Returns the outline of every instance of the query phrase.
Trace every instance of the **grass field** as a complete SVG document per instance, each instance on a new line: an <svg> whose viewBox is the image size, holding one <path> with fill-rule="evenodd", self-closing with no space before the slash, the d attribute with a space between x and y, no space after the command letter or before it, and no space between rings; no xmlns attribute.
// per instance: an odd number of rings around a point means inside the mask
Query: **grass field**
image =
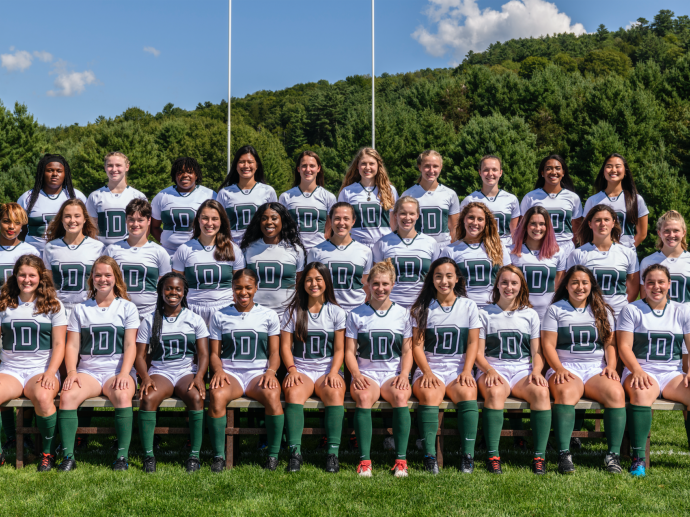
<svg viewBox="0 0 690 517"><path fill-rule="evenodd" d="M265 457L256 448L257 438L250 436L242 439L240 465L221 474L211 474L209 467L211 455L206 436L202 450L202 471L189 475L183 470L186 454L179 452L184 440L180 437L164 437L157 455L159 472L145 475L141 470L142 460L138 437L134 435L129 472L113 473L109 467L114 458L110 437L93 436L86 451L77 453L78 470L68 473L37 473L35 461L19 472L13 466L14 452L8 455L8 464L0 469L0 515L195 515L493 515L686 515L690 513L690 456L681 412L655 412L652 431L652 466L645 479L634 479L628 474L613 476L603 470L604 440L583 440L583 449L573 455L578 472L569 477L556 474L556 453L548 453L548 475L536 477L530 471L531 454L512 448L512 439L502 439L503 476L488 475L484 467L485 451L477 450L475 474L462 476L457 469L457 440L446 438L446 464L440 475L434 477L423 472L421 452L416 451L412 438L409 457L410 475L407 479L394 479L388 471L393 462L393 453L382 451L382 437L374 438L373 454L374 478L359 479L355 471L359 456L344 444L340 456L341 472L335 476L324 473L325 454L316 450L316 438L305 437L304 446L305 465L299 474L285 474L286 452L281 452L279 471L268 473L260 469Z"/></svg>

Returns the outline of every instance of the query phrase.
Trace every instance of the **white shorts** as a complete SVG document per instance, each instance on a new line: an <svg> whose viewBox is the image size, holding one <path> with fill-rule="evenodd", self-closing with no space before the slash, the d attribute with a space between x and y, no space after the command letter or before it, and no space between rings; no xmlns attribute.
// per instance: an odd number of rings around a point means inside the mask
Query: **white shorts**
<svg viewBox="0 0 690 517"><path fill-rule="evenodd" d="M562 362L563 367L582 380L583 384L585 384L592 378L601 374L601 373L606 366L606 362ZM555 372L551 367L546 374L546 380L548 381Z"/></svg>
<svg viewBox="0 0 690 517"><path fill-rule="evenodd" d="M0 374L10 375L19 381L23 388L24 388L29 380L35 376L45 373L46 369L45 367L26 369L20 369L14 368L4 365L0 365ZM56 372L56 377L58 381L58 387L60 382L60 376L59 372Z"/></svg>
<svg viewBox="0 0 690 517"><path fill-rule="evenodd" d="M660 396L662 395L665 388L669 382L679 376L684 374L681 367L674 368L655 366L645 364L647 365L640 365L645 373L651 376L656 381L660 388ZM621 376L621 383L624 383L626 379L632 372L626 367Z"/></svg>
<svg viewBox="0 0 690 517"><path fill-rule="evenodd" d="M517 362L514 364L506 363L498 365L494 364L489 365L507 382L511 390L512 390L518 382L527 376L532 372L532 367L531 363L521 363ZM475 379L478 381L485 373L478 369Z"/></svg>
<svg viewBox="0 0 690 517"><path fill-rule="evenodd" d="M228 374L235 378L239 383L243 391L243 394L245 394L248 386L251 381L255 378L260 376L264 374L266 370L265 368L259 369L225 369L224 367L223 371Z"/></svg>
<svg viewBox="0 0 690 517"><path fill-rule="evenodd" d="M296 365L296 369L300 374L305 375L310 378L313 383L316 384L316 381L321 377L327 375L330 371L331 367L329 364L327 367L318 369L301 366ZM338 374L342 377L344 377L343 373L339 371Z"/></svg>
<svg viewBox="0 0 690 517"><path fill-rule="evenodd" d="M197 365L192 363L191 367L179 368L171 367L169 364L166 368L162 368L152 365L148 372L149 376L158 375L165 377L171 382L173 386L176 386L180 379L188 375L197 373Z"/></svg>
<svg viewBox="0 0 690 517"><path fill-rule="evenodd" d="M360 373L364 376L373 381L380 387L387 381L392 379L401 373L399 371L395 373L391 371L364 370L360 369Z"/></svg>
<svg viewBox="0 0 690 517"><path fill-rule="evenodd" d="M193 312L201 317L204 321L207 327L210 327L210 323L213 316L217 311L233 303L231 299L212 303L195 304L189 303L189 309Z"/></svg>
<svg viewBox="0 0 690 517"><path fill-rule="evenodd" d="M447 386L457 379L464 367L464 361L458 365L454 365L450 368L441 368L436 365L430 366L433 374L437 377ZM412 384L413 384L424 375L420 368L417 368L413 376Z"/></svg>
<svg viewBox="0 0 690 517"><path fill-rule="evenodd" d="M97 380L102 388L108 380L116 376L118 372L112 370L104 371L91 370L78 368L77 372L81 374L87 374ZM137 384L136 377L136 371L133 367L129 373L134 382L134 386L136 391Z"/></svg>

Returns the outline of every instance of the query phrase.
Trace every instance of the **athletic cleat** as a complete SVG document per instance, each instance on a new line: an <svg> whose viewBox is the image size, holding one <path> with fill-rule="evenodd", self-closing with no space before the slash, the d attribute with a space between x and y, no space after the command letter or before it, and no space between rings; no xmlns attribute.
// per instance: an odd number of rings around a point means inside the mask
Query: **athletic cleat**
<svg viewBox="0 0 690 517"><path fill-rule="evenodd" d="M186 472L188 473L192 473L197 471L201 469L201 464L199 458L192 456L193 457L189 457L186 461Z"/></svg>
<svg viewBox="0 0 690 517"><path fill-rule="evenodd" d="M486 462L487 472L494 474L502 474L501 461L500 457L494 456L487 459Z"/></svg>
<svg viewBox="0 0 690 517"><path fill-rule="evenodd" d="M358 443L357 439L355 435L351 435L348 442L348 445L351 450L355 450L359 449Z"/></svg>
<svg viewBox="0 0 690 517"><path fill-rule="evenodd" d="M154 456L149 456L144 458L143 463L143 471L147 473L155 473L156 471L156 460Z"/></svg>
<svg viewBox="0 0 690 517"><path fill-rule="evenodd" d="M427 456L425 455L423 459L423 463L425 471L435 475L439 474L439 470L437 458L433 456Z"/></svg>
<svg viewBox="0 0 690 517"><path fill-rule="evenodd" d="M391 470L395 477L408 477L408 471L407 464L406 460L396 459L395 464Z"/></svg>
<svg viewBox="0 0 690 517"><path fill-rule="evenodd" d="M540 457L535 457L537 458L533 458L532 465L532 472L537 475L543 475L547 473L546 467L546 463L545 459Z"/></svg>
<svg viewBox="0 0 690 517"><path fill-rule="evenodd" d="M395 449L395 442L393 436L389 436L385 438L383 442L383 446L384 450L389 451L394 451Z"/></svg>
<svg viewBox="0 0 690 517"><path fill-rule="evenodd" d="M570 444L570 449L573 450L578 450L582 448L582 443L579 437L571 437Z"/></svg>
<svg viewBox="0 0 690 517"><path fill-rule="evenodd" d="M356 470L356 471L360 477L372 477L372 471L371 460L361 460Z"/></svg>
<svg viewBox="0 0 690 517"><path fill-rule="evenodd" d="M461 462L461 466L460 471L465 474L469 474L473 473L474 469L474 460L472 456L468 454L462 456Z"/></svg>
<svg viewBox="0 0 690 517"><path fill-rule="evenodd" d="M112 470L115 471L124 471L128 470L128 463L127 459L123 456L120 456L112 465Z"/></svg>
<svg viewBox="0 0 690 517"><path fill-rule="evenodd" d="M278 465L279 461L277 457L269 456L264 466L264 470L275 471Z"/></svg>
<svg viewBox="0 0 690 517"><path fill-rule="evenodd" d="M287 467L286 468L286 472L299 472L301 468L303 461L302 455L298 454L291 453L289 458Z"/></svg>
<svg viewBox="0 0 690 517"><path fill-rule="evenodd" d="M65 472L71 471L76 469L77 468L77 464L75 459L70 457L69 458L65 458L58 467L58 471Z"/></svg>
<svg viewBox="0 0 690 517"><path fill-rule="evenodd" d="M638 458L639 459L634 459L632 464L630 467L629 471L632 476L639 477L645 477L646 475L645 460Z"/></svg>
<svg viewBox="0 0 690 517"><path fill-rule="evenodd" d="M575 472L575 468L572 459L572 454L568 451L560 451L558 459L558 472L562 474L571 474Z"/></svg>
<svg viewBox="0 0 690 517"><path fill-rule="evenodd" d="M323 435L319 440L317 447L318 450L323 450L327 448L328 447L328 443L327 436Z"/></svg>
<svg viewBox="0 0 690 517"><path fill-rule="evenodd" d="M37 468L37 472L46 472L51 471L55 464L55 456L50 454L41 453L40 461Z"/></svg>
<svg viewBox="0 0 690 517"><path fill-rule="evenodd" d="M224 458L220 456L216 456L212 459L211 468L211 472L215 473L219 473L225 470L225 466L226 462Z"/></svg>
<svg viewBox="0 0 690 517"><path fill-rule="evenodd" d="M330 454L327 456L325 472L330 473L339 473L339 464L338 457L334 454Z"/></svg>
<svg viewBox="0 0 690 517"><path fill-rule="evenodd" d="M605 462L606 469L609 473L618 474L622 474L622 468L620 462L620 455L613 453L608 453L605 458L604 464Z"/></svg>

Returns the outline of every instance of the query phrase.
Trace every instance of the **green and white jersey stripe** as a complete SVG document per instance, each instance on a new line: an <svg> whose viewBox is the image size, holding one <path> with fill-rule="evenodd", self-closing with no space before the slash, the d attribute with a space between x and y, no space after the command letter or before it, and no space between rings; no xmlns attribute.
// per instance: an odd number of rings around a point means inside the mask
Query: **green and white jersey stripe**
<svg viewBox="0 0 690 517"><path fill-rule="evenodd" d="M390 222L390 212L383 209L378 196L379 192L378 187L369 187L365 188L358 182L343 188L338 197L338 202L349 202L355 210L356 219L350 235L354 240L371 247L383 236L391 233ZM397 201L398 195L395 187L391 185L391 189L393 197L393 202Z"/></svg>
<svg viewBox="0 0 690 517"><path fill-rule="evenodd" d="M483 194L481 189L473 192L464 198L460 205L460 211L468 204L472 202L480 202L487 206L494 216L497 223L499 235L503 243L507 246L512 245L512 240L510 230L510 224L513 219L520 217L521 213L520 204L516 196L501 189L495 197L488 197Z"/></svg>
<svg viewBox="0 0 690 517"><path fill-rule="evenodd" d="M667 257L660 251L644 258L640 265L640 285L644 283L642 276L645 269L650 266L656 264L661 264L667 267L671 275L671 288L669 289L668 296L672 301L683 304L690 303L690 252L684 250L678 258Z"/></svg>
<svg viewBox="0 0 690 517"><path fill-rule="evenodd" d="M583 217L582 204L578 195L570 190L563 189L557 194L549 194L541 188L539 188L526 194L520 205L521 213L525 214L530 207L535 206L542 206L549 212L554 231L559 245L563 246L568 243L572 243L573 234L572 223L573 220Z"/></svg>
<svg viewBox="0 0 690 517"><path fill-rule="evenodd" d="M223 205L230 220L232 237L235 243L239 245L250 222L259 207L268 202L277 202L276 192L272 187L263 183L256 183L251 189L241 190L236 183L222 189L218 194L217 200Z"/></svg>
<svg viewBox="0 0 690 517"><path fill-rule="evenodd" d="M420 216L416 224L416 231L432 237L442 246L448 245L451 241L448 223L448 216L457 214L461 211L461 207L457 194L451 189L443 185L439 184L436 189L427 191L421 185L417 184L402 193L402 197L406 196L410 196L414 198L419 202L420 208Z"/></svg>
<svg viewBox="0 0 690 517"><path fill-rule="evenodd" d="M636 227L627 222L627 215L625 203L625 193L621 192L618 196L613 197L609 197L604 191L600 191L586 200L584 211L585 217L592 208L600 203L611 207L617 214L623 233L621 237L621 244L627 247L635 248L634 242L634 238L636 234ZM643 198L638 193L637 197L638 207L638 218L642 218L650 213Z"/></svg>
<svg viewBox="0 0 690 517"><path fill-rule="evenodd" d="M505 311L495 304L489 304L479 311L479 317L482 323L480 330L480 339L485 339L485 349L484 354L490 365L494 366L506 363L514 364L519 363L528 364L531 359L531 340L540 338L540 321L537 312L531 308L513 311Z"/></svg>
<svg viewBox="0 0 690 517"><path fill-rule="evenodd" d="M298 371L302 371L302 368L319 369L330 367L334 351L334 341L335 331L342 330L346 328L346 312L340 307L326 302L318 314L308 313L308 334L306 342L301 341L294 335L295 329L294 317L287 310L282 317L281 330L293 334L293 358Z"/></svg>
<svg viewBox="0 0 690 517"><path fill-rule="evenodd" d="M141 192L128 185L124 191L118 194L111 192L107 186L103 186L89 195L86 205L89 215L93 218L97 220L99 231L99 240L105 244L109 245L124 239L128 238L125 209L128 203L134 199L140 198L146 200L146 196Z"/></svg>
<svg viewBox="0 0 690 517"><path fill-rule="evenodd" d="M280 195L279 202L287 208L291 216L298 226L301 239L307 251L325 240L324 232L328 215L332 206L337 202L334 195L322 187L317 187L311 194L305 194L298 185Z"/></svg>
<svg viewBox="0 0 690 517"><path fill-rule="evenodd" d="M26 255L33 255L42 258L42 253L38 251L38 249L32 245L21 241L18 245L10 247L5 247L0 245L0 288L13 273L14 266L19 257Z"/></svg>

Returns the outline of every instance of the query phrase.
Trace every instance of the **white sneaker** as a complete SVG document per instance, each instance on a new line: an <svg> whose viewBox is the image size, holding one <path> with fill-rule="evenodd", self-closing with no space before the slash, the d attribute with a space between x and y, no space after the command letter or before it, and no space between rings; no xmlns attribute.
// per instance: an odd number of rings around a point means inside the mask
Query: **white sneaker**
<svg viewBox="0 0 690 517"><path fill-rule="evenodd" d="M383 442L383 446L384 450L391 451L395 450L395 442L393 436L389 436L385 438Z"/></svg>
<svg viewBox="0 0 690 517"><path fill-rule="evenodd" d="M360 477L372 477L372 472L371 461L361 461L358 466L357 468L357 472Z"/></svg>
<svg viewBox="0 0 690 517"><path fill-rule="evenodd" d="M396 460L395 464L392 469L394 476L398 478L401 477L408 477L408 472L406 460Z"/></svg>

